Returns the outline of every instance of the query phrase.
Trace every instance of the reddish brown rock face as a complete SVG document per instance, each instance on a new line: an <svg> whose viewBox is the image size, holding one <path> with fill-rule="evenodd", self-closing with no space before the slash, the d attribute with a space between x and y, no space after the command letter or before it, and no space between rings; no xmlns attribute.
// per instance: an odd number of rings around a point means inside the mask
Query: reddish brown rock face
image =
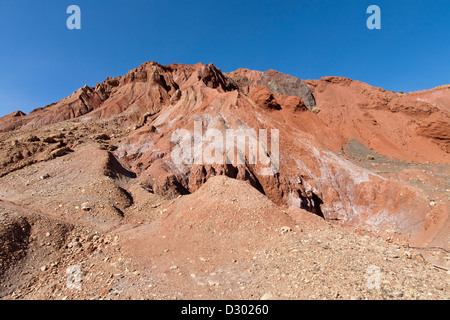
<svg viewBox="0 0 450 320"><path fill-rule="evenodd" d="M61 101L28 114L14 113L0 119L0 130L3 134L0 169L3 176L31 164L61 157L78 150L82 144L95 141L111 152L111 156L135 176L127 177L159 195L170 198L195 192L213 176L223 175L240 180L245 180L279 206L305 209L322 217L370 234L377 234L417 245L437 244L448 247L448 227L449 124L450 87L444 87L422 92L401 95L348 79L332 77L305 81L273 71L261 72L241 69L225 75L213 65L161 65L149 61L122 77L107 79L93 88L85 86ZM236 157L225 161L228 153L224 152L222 160L210 164L204 161L177 163L173 157L181 130L192 134L191 151L205 154L223 143L228 131L247 131L246 140L261 143L262 152L271 160L270 164L250 160L255 157L261 160L257 150L244 149L242 163ZM82 128L82 134L71 129L52 143L43 141L43 133L59 124ZM20 140L13 146L16 136L42 135L28 142ZM199 148L195 143L194 131L199 127L203 144ZM278 135L279 153L274 152L271 136ZM266 129L268 141L262 142L258 133ZM121 212L126 209L122 206L115 208ZM272 174L261 173L271 169ZM217 133L223 134L218 141Z"/></svg>
<svg viewBox="0 0 450 320"><path fill-rule="evenodd" d="M450 87L446 86L426 91L404 94L400 94L373 87L363 83L343 78L327 77L320 80L306 81L313 93L321 110L317 116L347 140L355 139L376 152L393 159L404 161L426 162L440 164L449 164L448 146L450 142L448 134L449 130L449 103Z"/></svg>

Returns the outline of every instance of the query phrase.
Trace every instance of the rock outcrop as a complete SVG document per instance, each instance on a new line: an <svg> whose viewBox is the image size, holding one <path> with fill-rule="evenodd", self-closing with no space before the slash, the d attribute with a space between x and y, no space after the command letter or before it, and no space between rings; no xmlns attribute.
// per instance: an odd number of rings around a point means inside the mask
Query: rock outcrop
<svg viewBox="0 0 450 320"><path fill-rule="evenodd" d="M242 69L225 74L212 64L181 65L177 64L164 66L149 61L121 77L107 79L94 87L85 86L61 101L26 115L18 112L0 119L0 130L7 137L26 135L23 139L3 140L1 146L4 151L1 168L3 176L33 163L64 156L76 149L84 135L71 134L55 140L58 146L39 137L28 144L27 139L49 126L67 122L88 127L100 126L100 130L115 136L112 140L101 138L97 130L92 140L101 142L127 170L133 173L141 186L161 196L172 198L195 192L212 177L219 175L246 181L279 206L305 209L328 220L366 232L397 238L407 243L425 245L432 243L438 234L446 233L442 221L448 221L448 201L442 188L430 190L413 184L411 176L399 178L400 172L386 174L374 161L379 155L393 161L416 162L432 165L442 165L437 170L445 175L449 169L449 147L448 86L420 93L398 94L345 78L331 77L306 81L271 70L264 72ZM239 149L237 145L228 145L226 139L229 131L244 134L244 140L256 147ZM359 162L344 150L350 150L354 141L368 149ZM181 161L174 160L174 152L179 152L183 142L190 153ZM431 187L434 177L432 173L423 181ZM436 205L429 207L431 197ZM47 152L53 152L50 157L43 156Z"/></svg>

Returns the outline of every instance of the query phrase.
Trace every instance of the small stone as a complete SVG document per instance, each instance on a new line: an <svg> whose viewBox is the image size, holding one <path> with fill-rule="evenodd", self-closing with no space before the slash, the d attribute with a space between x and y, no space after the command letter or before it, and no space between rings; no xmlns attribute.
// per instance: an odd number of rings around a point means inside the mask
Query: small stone
<svg viewBox="0 0 450 320"><path fill-rule="evenodd" d="M48 173L45 174L40 177L41 180L45 180L51 177L50 176Z"/></svg>
<svg viewBox="0 0 450 320"><path fill-rule="evenodd" d="M26 140L29 142L36 142L41 140L36 136L31 136Z"/></svg>
<svg viewBox="0 0 450 320"><path fill-rule="evenodd" d="M54 157L54 158L59 157L61 157L72 151L69 147L64 147L57 149L51 152L50 155Z"/></svg>
<svg viewBox="0 0 450 320"><path fill-rule="evenodd" d="M261 300L269 300L273 299L273 295L271 293L267 293L263 295L260 299Z"/></svg>
<svg viewBox="0 0 450 320"><path fill-rule="evenodd" d="M209 286L219 286L220 284L216 281L209 280L208 283Z"/></svg>
<svg viewBox="0 0 450 320"><path fill-rule="evenodd" d="M46 267L45 265L41 267L40 270L43 272L47 270L47 265Z"/></svg>
<svg viewBox="0 0 450 320"><path fill-rule="evenodd" d="M310 111L313 112L315 114L321 113L320 112L321 110L317 107L316 106Z"/></svg>
<svg viewBox="0 0 450 320"><path fill-rule="evenodd" d="M395 291L391 294L393 294L393 296L398 297L403 297L403 293L400 291Z"/></svg>
<svg viewBox="0 0 450 320"><path fill-rule="evenodd" d="M95 137L95 140L109 140L112 138L106 134L102 133L104 134L100 134Z"/></svg>
<svg viewBox="0 0 450 320"><path fill-rule="evenodd" d="M43 142L48 143L56 143L57 141L52 137L47 137L43 139Z"/></svg>

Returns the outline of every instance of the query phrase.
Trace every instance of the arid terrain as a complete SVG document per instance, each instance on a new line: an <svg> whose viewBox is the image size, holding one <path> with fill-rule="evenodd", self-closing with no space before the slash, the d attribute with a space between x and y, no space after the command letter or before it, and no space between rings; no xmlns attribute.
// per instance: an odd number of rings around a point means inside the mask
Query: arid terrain
<svg viewBox="0 0 450 320"><path fill-rule="evenodd" d="M450 170L450 85L413 93L397 93L345 78L325 77L319 80L304 80L272 70L264 72L242 69L226 74L213 65L161 65L155 62L147 62L123 76L109 78L93 87L85 86L63 100L25 114L19 110L0 119L0 299L438 299L449 300ZM190 161L179 163L173 159L174 151L181 146L180 134L199 130L202 145L198 148L192 135L193 154L203 156L213 149L221 162ZM247 132L246 141L258 141L259 151L247 147L241 153L235 146L217 155L220 133L225 137L228 130ZM268 130L268 140L262 142L258 130ZM278 153L273 138L276 131L279 138ZM264 155L270 162L251 161Z"/></svg>

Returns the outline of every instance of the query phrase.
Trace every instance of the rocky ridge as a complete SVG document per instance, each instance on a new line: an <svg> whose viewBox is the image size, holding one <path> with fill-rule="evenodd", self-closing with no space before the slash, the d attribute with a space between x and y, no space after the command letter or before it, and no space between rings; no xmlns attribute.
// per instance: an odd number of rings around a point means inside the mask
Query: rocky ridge
<svg viewBox="0 0 450 320"><path fill-rule="evenodd" d="M375 294L356 295L351 284L345 294L333 290L323 296L303 287L294 295L256 287L260 280L255 273L263 264L252 266L253 254L265 252L265 257L273 257L279 243L294 248L296 255L282 254L284 276L295 274L303 279L309 271L307 265L289 272L299 255L306 254L308 263L321 264L312 277L327 284L343 282L342 277L320 276L325 261L316 261L300 245L301 234L296 229L310 228L309 238L320 238L323 231L328 242L337 233L345 234L333 254L348 259L357 253L343 249L351 241L364 243L358 247L368 257L358 270L361 283L369 264L385 266L386 256L369 254L372 243L386 247L378 252L405 250L405 258L398 267L414 270L408 259L425 256L428 262L421 261L432 284L443 278L448 268L449 162L448 149L448 86L417 93L397 94L345 78L327 77L320 80L303 80L271 70L263 72L240 69L226 75L213 65L161 65L150 61L120 77L107 79L94 87L85 86L67 98L26 115L18 111L0 119L0 198L3 208L5 244L2 248L3 258L17 257L3 264L4 296L26 284L12 278L13 271L28 265L42 264L45 258L27 260L30 252L39 251L39 257L48 257L45 252L34 248L33 228L30 223L37 214L46 221L58 221L61 237L56 242L55 259L60 262L73 241L66 240L81 232L92 232L108 238L122 235L114 250L102 259L118 257L117 249L130 259L137 273L133 277L143 273L139 289L127 287L125 297L149 296L150 287L143 289L143 279L153 279L157 283L156 298L170 298L168 283L176 283L182 298L193 297L192 282L195 277L184 277L184 258L193 261L202 258L207 260L224 275L236 269L236 279L246 279L255 285L248 287L238 280L222 288L223 279L195 280L206 285L203 297L216 297L217 286L224 293L244 286L242 295L229 294L233 297L255 298L268 290L273 297L300 298L305 291L312 298L328 297L393 298L426 298L415 286L429 280L421 277L411 283L397 273L392 279L408 287L409 292L379 291ZM279 130L279 160L265 164L250 162L256 151L245 150L243 164L233 157L228 164L175 163L171 154L178 143L172 139L181 128L193 133L200 122L203 153L217 145L213 132L255 130L246 138L256 140L259 129ZM99 263L100 273L108 274L110 267L83 247L78 259ZM21 297L51 294L46 283L40 283L38 292L19 291ZM306 226L311 222L310 214L323 222L324 230ZM53 287L61 291L62 269L54 269L59 276ZM429 296L444 297L448 290L445 285ZM115 289L91 297L115 297ZM275 270L270 265L262 275L273 277ZM186 256L182 248L187 243L195 249ZM174 252L167 261L160 257L161 252ZM273 150L268 142L263 150L269 157ZM228 265L228 261L248 261L242 265ZM351 236L342 227L361 234ZM249 182L238 185L228 178ZM241 272L246 268L254 271L245 276ZM336 267L339 261L328 261L330 267ZM268 169L275 170L272 175L261 174ZM191 262L196 276L198 271L196 262ZM348 271L345 266L340 271L343 276ZM69 297L87 297L85 293ZM380 244L385 240L396 245ZM89 294L95 291L93 281ZM151 266L158 266L154 275Z"/></svg>

